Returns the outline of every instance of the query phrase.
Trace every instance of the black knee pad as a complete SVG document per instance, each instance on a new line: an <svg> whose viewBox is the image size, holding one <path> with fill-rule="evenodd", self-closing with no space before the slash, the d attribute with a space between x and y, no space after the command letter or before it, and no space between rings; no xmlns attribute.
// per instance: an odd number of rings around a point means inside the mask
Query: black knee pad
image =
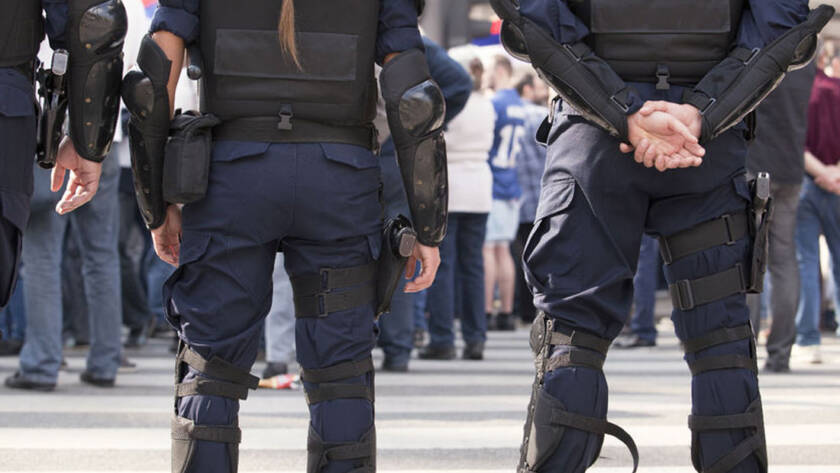
<svg viewBox="0 0 840 473"><path fill-rule="evenodd" d="M192 420L179 416L177 412L178 400L183 397L195 395L218 396L236 400L243 400L247 399L249 389L257 389L260 379L216 356L208 360L182 343L176 360L175 375L175 413L172 420L171 430L172 434L172 473L185 473L190 466L196 450L196 441L207 441L227 444L230 460L230 472L236 473L238 469L239 444L241 440L241 431L237 422L230 425L196 425ZM182 382L189 367L199 372L199 376L187 382Z"/></svg>
<svg viewBox="0 0 840 473"><path fill-rule="evenodd" d="M350 461L354 463L352 472L365 473L374 473L376 469L375 461L376 445L375 427L371 426L367 433L357 442L324 442L311 425L309 431L307 445L308 456L306 473L320 473L325 466L334 461Z"/></svg>

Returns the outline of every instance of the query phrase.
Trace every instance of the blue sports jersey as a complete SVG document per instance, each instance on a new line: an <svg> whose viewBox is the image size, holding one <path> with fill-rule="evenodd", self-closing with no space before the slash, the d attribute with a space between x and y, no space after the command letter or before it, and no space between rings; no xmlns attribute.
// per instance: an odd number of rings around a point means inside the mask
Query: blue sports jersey
<svg viewBox="0 0 840 473"><path fill-rule="evenodd" d="M489 156L489 162L493 176L493 198L503 200L519 198L521 194L521 189L518 182L516 162L522 151L521 144L521 138L526 133L525 120L526 116L525 105L515 90L511 89L505 89L497 92L492 100L496 113L496 119L493 144Z"/></svg>

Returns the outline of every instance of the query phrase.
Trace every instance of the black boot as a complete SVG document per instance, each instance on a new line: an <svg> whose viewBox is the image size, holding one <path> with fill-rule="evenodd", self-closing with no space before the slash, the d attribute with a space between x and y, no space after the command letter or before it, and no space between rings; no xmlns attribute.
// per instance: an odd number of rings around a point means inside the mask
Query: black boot
<svg viewBox="0 0 840 473"><path fill-rule="evenodd" d="M496 329L500 331L516 331L516 324L512 314L508 313L499 313L497 317L496 325Z"/></svg>
<svg viewBox="0 0 840 473"><path fill-rule="evenodd" d="M420 359L439 360L453 360L456 356L455 347L450 345L446 346L427 345L427 346L420 350L418 356Z"/></svg>
<svg viewBox="0 0 840 473"><path fill-rule="evenodd" d="M475 342L473 343L466 343L465 347L462 354L462 358L466 360L482 360L483 358L484 342Z"/></svg>

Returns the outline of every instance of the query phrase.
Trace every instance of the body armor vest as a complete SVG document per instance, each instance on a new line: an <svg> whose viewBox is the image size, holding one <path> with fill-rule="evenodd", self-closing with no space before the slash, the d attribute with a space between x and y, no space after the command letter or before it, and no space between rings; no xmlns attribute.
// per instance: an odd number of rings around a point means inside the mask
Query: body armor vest
<svg viewBox="0 0 840 473"><path fill-rule="evenodd" d="M682 85L695 85L710 70L727 56L735 40L744 6L744 0L569 0L568 5L574 14L583 21L591 32L585 40L598 56L607 62L623 80L631 82L656 82L664 86L668 83Z"/></svg>
<svg viewBox="0 0 840 473"><path fill-rule="evenodd" d="M380 2L368 0L311 0L295 3L296 41L300 67L281 49L278 24L282 3L275 0L251 0L245 5L227 0L201 1L200 47L205 65L202 93L202 111L217 115L223 122L214 132L214 138L278 142L340 142L374 147L375 133L372 123L375 113L377 89L373 73Z"/></svg>
<svg viewBox="0 0 840 473"><path fill-rule="evenodd" d="M44 28L40 1L28 0L0 0L0 67L10 67L19 66L32 62L36 58L40 44L44 37Z"/></svg>

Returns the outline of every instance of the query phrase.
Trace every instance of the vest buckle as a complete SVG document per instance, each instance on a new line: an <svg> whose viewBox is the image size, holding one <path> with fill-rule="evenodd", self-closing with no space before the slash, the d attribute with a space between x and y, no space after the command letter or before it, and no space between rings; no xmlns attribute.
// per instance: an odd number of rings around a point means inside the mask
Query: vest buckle
<svg viewBox="0 0 840 473"><path fill-rule="evenodd" d="M291 105L282 105L279 115L280 120L277 125L277 129L280 131L289 131L293 129L292 120L293 116L292 107Z"/></svg>
<svg viewBox="0 0 840 473"><path fill-rule="evenodd" d="M658 80L656 86L656 90L670 90L670 85L668 81L670 77L670 73L668 67L663 64L658 64L657 69L656 76Z"/></svg>

